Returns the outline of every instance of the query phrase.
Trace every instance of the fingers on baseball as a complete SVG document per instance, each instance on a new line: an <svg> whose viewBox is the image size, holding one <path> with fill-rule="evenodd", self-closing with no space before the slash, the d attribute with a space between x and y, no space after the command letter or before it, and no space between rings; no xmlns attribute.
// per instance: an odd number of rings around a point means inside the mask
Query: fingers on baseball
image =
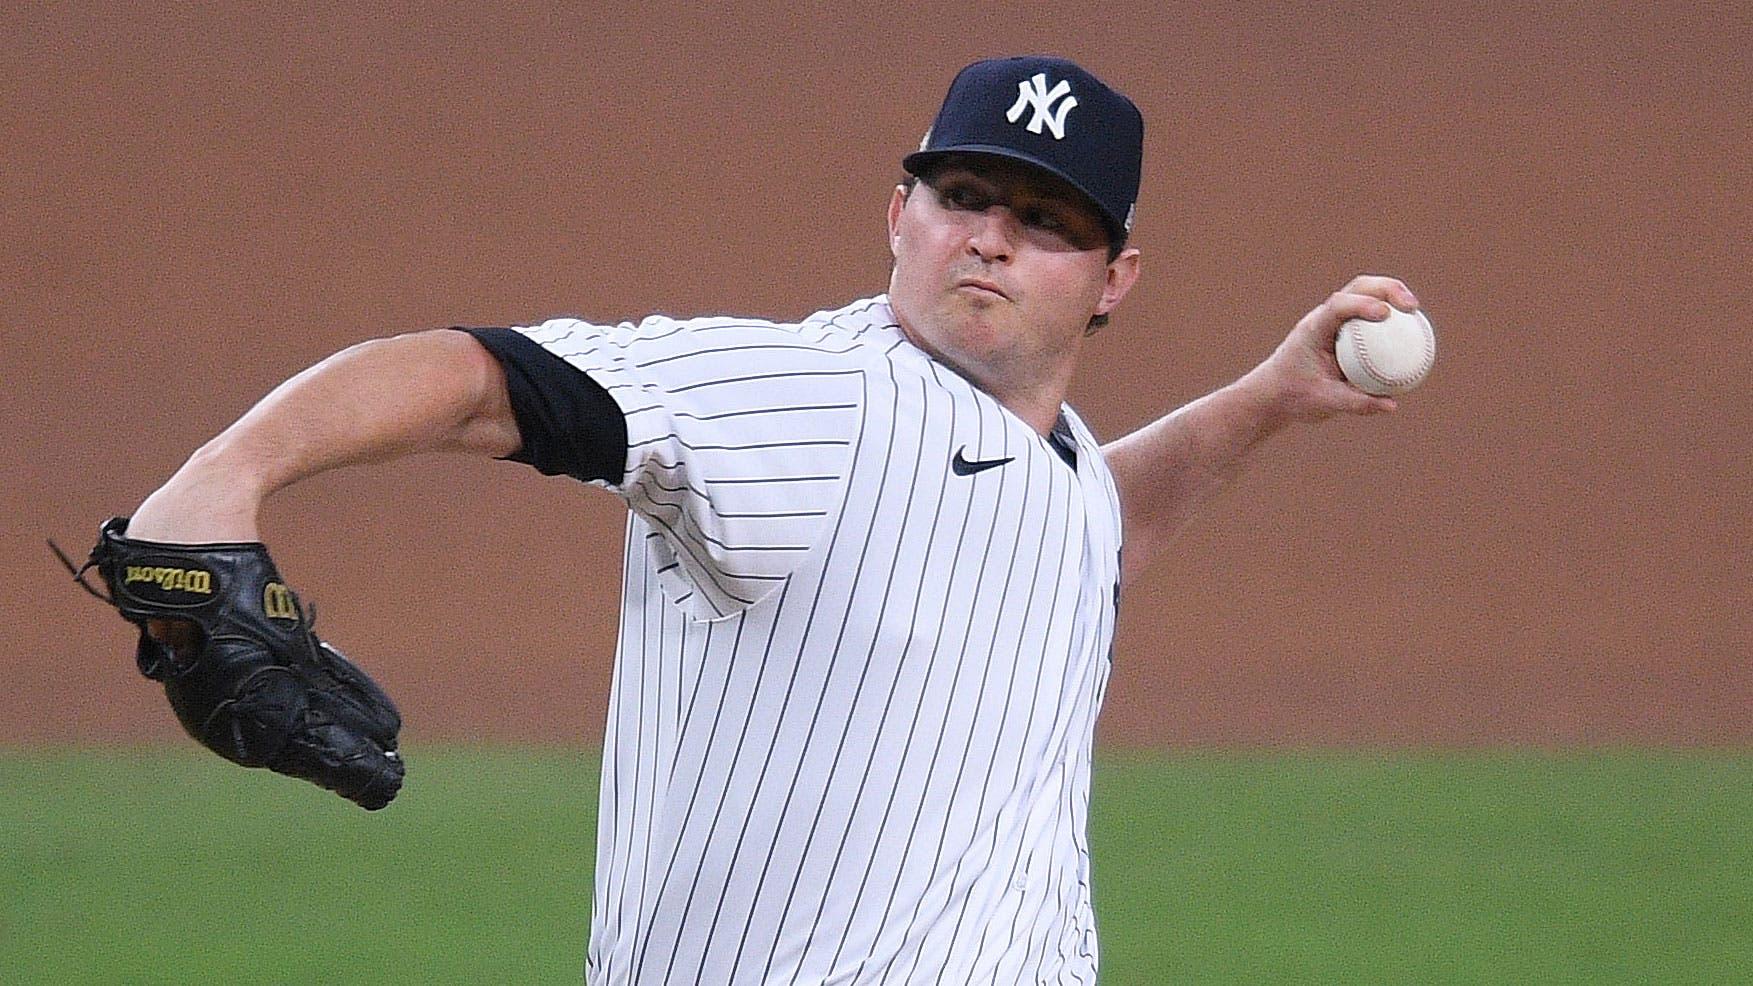
<svg viewBox="0 0 1753 986"><path fill-rule="evenodd" d="M1412 311L1420 307L1417 298L1403 282L1398 279L1382 275L1358 274L1342 289L1341 293L1363 294L1389 302L1404 311Z"/></svg>
<svg viewBox="0 0 1753 986"><path fill-rule="evenodd" d="M1373 395L1350 383L1336 367L1333 380L1344 396L1340 399L1344 412L1360 415L1371 415L1395 412L1399 406L1393 397Z"/></svg>
<svg viewBox="0 0 1753 986"><path fill-rule="evenodd" d="M1374 295L1349 291L1340 291L1329 296L1326 305L1331 313L1337 316L1340 322L1358 317L1374 320L1385 319L1390 313L1390 305Z"/></svg>
<svg viewBox="0 0 1753 986"><path fill-rule="evenodd" d="M1342 324L1352 318L1364 318L1378 321L1387 317L1390 310L1388 305L1378 298L1369 295L1340 291L1332 294L1307 317L1305 323L1316 337L1316 348L1323 351L1330 350Z"/></svg>
<svg viewBox="0 0 1753 986"><path fill-rule="evenodd" d="M1330 392L1333 410L1338 413L1368 416L1393 412L1397 410L1398 404L1393 398L1370 395L1346 381L1342 377L1332 382L1337 389Z"/></svg>

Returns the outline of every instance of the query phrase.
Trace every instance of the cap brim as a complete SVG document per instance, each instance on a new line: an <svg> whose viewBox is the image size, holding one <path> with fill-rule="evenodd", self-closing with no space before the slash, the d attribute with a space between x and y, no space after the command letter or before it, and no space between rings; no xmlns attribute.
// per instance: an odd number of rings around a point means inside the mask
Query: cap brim
<svg viewBox="0 0 1753 986"><path fill-rule="evenodd" d="M1088 188L1067 174L1040 159L1003 145L976 144L918 150L902 158L902 169L917 177L923 177L933 164L953 155L979 155L1002 158L1031 166L1065 183L1081 194L1103 221L1112 243L1124 243L1128 234L1121 218L1111 214Z"/></svg>

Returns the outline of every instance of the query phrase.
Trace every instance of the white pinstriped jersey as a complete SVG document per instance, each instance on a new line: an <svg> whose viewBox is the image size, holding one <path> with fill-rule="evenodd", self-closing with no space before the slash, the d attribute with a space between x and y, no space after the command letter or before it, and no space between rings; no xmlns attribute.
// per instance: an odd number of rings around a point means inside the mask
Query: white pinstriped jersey
<svg viewBox="0 0 1753 986"><path fill-rule="evenodd" d="M624 482L613 487L630 505L619 641L604 754L588 979L594 983L1094 983L1097 960L1086 827L1094 723L1107 682L1119 571L1118 495L1091 434L1068 408L1057 433L1075 448L1075 467L1017 416L906 341L881 295L789 325L727 317L600 327L565 318L518 330L592 376L625 411L629 445Z"/></svg>

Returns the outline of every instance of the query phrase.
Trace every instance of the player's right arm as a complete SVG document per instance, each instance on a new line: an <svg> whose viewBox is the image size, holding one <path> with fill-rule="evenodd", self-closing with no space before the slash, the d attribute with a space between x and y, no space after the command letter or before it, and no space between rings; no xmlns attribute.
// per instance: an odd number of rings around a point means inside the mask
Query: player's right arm
<svg viewBox="0 0 1753 986"><path fill-rule="evenodd" d="M347 348L289 379L199 450L134 512L127 534L133 538L179 543L259 540L258 519L262 502L274 492L317 473L347 465L383 461L418 452L450 451L505 458L519 450L521 439L501 363L465 331L433 330L366 342Z"/></svg>
<svg viewBox="0 0 1753 986"><path fill-rule="evenodd" d="M1302 318L1269 358L1234 383L1201 398L1104 447L1103 457L1114 477L1122 507L1125 536L1124 580L1128 582L1156 556L1201 504L1229 484L1268 439L1292 425L1327 420L1342 414L1374 414L1395 410L1392 399L1370 396L1345 382L1332 351L1340 325L1351 317L1383 318L1390 302L1410 311L1419 303L1404 283L1392 278L1361 274Z"/></svg>

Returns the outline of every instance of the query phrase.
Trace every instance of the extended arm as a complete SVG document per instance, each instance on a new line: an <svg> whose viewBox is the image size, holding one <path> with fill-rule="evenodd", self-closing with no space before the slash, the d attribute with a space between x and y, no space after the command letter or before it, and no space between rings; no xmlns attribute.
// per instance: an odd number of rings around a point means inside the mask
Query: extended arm
<svg viewBox="0 0 1753 986"><path fill-rule="evenodd" d="M455 451L506 457L519 449L520 438L500 363L467 333L449 330L435 330L370 341L345 349L283 383L226 430L195 452L173 477L140 505L129 526L130 537L180 543L259 540L258 517L262 501L274 491L326 470L426 451Z"/></svg>
<svg viewBox="0 0 1753 986"><path fill-rule="evenodd" d="M498 359L467 333L439 330L369 342L349 348L288 380L195 454L129 518L106 523L84 569L96 567L110 592L97 594L140 628L135 654L140 673L161 683L172 709L190 735L225 759L311 781L372 810L386 806L400 789L406 769L397 746L401 717L383 688L311 629L311 613L284 582L257 535L259 505L273 491L327 469L423 451L451 450L505 456L519 452L522 440L505 373Z"/></svg>
<svg viewBox="0 0 1753 986"><path fill-rule="evenodd" d="M1126 579L1136 576L1204 502L1230 482L1266 440L1293 423L1321 421L1341 414L1371 414L1393 411L1394 400L1369 396L1346 383L1333 355L1335 337L1342 322L1354 317L1379 318L1387 316L1386 300L1407 311L1417 307L1417 300L1401 282L1387 277L1360 276L1305 316L1268 359L1240 379L1102 448L1118 487L1123 513Z"/></svg>

